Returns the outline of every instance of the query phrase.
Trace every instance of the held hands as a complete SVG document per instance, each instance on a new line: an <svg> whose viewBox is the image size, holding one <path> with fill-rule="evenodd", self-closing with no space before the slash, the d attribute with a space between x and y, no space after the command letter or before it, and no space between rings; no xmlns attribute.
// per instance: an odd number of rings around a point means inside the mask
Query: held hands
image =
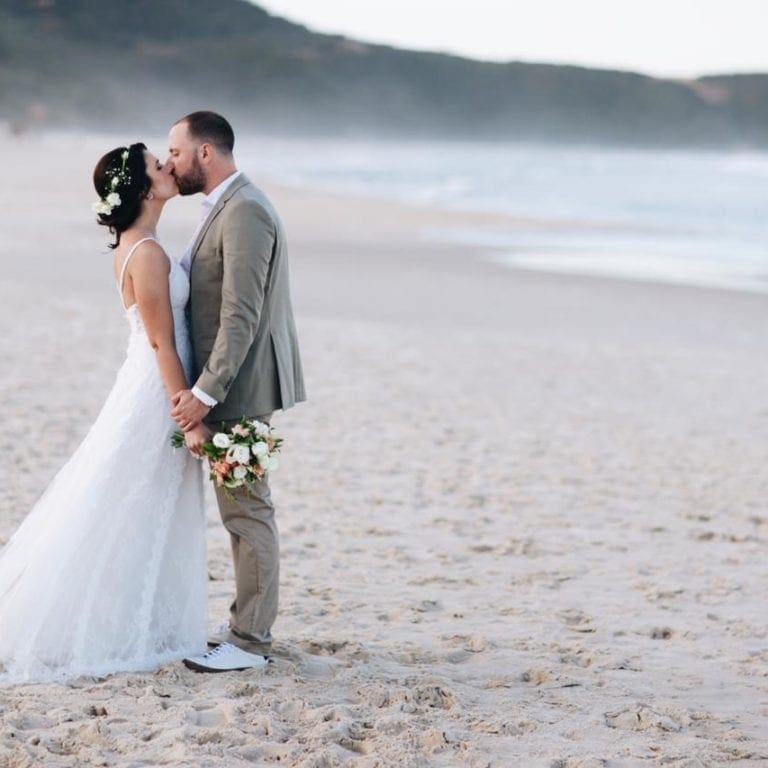
<svg viewBox="0 0 768 768"><path fill-rule="evenodd" d="M194 455L202 459L204 457L203 448L204 443L209 440L213 433L205 424L201 423L185 433L185 441L187 449Z"/></svg>
<svg viewBox="0 0 768 768"><path fill-rule="evenodd" d="M200 424L202 420L209 412L210 408L200 401L189 389L178 391L171 399L173 407L171 413L172 417L183 431L187 432Z"/></svg>

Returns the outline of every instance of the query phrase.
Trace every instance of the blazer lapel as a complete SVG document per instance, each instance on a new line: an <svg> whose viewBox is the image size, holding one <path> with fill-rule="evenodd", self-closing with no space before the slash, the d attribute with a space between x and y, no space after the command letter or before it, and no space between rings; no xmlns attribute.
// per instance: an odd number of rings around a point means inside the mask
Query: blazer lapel
<svg viewBox="0 0 768 768"><path fill-rule="evenodd" d="M242 172L227 188L209 214L199 232L193 244L190 262L190 270L191 265L194 261L200 246L204 238L213 222L234 194L249 182L249 181Z"/></svg>

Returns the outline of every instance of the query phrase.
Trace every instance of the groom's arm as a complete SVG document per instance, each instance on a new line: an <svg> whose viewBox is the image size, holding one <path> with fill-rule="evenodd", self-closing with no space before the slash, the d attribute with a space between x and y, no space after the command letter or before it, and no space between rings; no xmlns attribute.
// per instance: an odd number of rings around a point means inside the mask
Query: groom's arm
<svg viewBox="0 0 768 768"><path fill-rule="evenodd" d="M254 340L261 318L266 282L272 257L276 234L275 225L268 213L255 201L242 200L228 204L222 213L226 218L223 223L223 258L222 299L218 331L211 353L195 385L201 391L218 402L223 402Z"/></svg>

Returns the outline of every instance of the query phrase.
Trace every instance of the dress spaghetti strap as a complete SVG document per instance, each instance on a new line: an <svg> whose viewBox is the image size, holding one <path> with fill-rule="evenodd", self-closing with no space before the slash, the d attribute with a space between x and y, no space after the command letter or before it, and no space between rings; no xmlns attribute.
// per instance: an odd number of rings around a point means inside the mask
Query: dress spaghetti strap
<svg viewBox="0 0 768 768"><path fill-rule="evenodd" d="M122 265L118 282L118 289L120 296L123 309L127 311L128 307L126 307L123 295L124 280L127 266L132 256L140 244L148 241L152 241L159 244L155 237L147 236L137 241L130 249Z"/></svg>

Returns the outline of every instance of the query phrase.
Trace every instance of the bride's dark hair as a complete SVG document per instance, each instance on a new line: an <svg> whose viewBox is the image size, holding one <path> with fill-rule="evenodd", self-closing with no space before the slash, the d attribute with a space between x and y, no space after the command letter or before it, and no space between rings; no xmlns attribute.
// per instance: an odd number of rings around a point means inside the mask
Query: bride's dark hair
<svg viewBox="0 0 768 768"><path fill-rule="evenodd" d="M113 249L119 245L121 234L135 222L141 211L142 202L150 191L152 181L147 174L144 156L145 144L135 143L127 147L119 147L108 152L98 161L93 174L94 187L102 203L106 203L108 196L114 193L119 194L120 204L111 206L111 211L97 213L97 220L100 225L107 226L116 239L109 247Z"/></svg>

